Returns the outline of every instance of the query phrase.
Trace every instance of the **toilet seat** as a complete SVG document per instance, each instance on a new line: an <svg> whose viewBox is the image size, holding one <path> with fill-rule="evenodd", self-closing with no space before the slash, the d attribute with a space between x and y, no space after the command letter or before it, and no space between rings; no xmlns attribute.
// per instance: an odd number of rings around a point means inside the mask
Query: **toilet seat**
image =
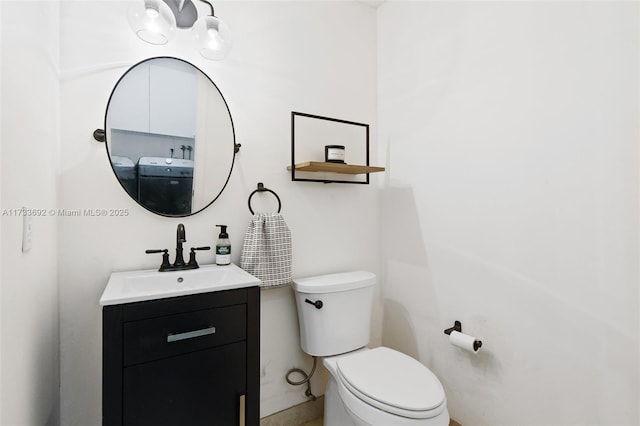
<svg viewBox="0 0 640 426"><path fill-rule="evenodd" d="M436 416L442 412L442 407L445 402L445 395L442 386L436 376L427 368L415 359L394 350L384 347L379 347L374 349L363 351L340 357L336 360L337 374L339 380L354 396L366 403L378 409L403 417L417 419L424 419Z"/></svg>

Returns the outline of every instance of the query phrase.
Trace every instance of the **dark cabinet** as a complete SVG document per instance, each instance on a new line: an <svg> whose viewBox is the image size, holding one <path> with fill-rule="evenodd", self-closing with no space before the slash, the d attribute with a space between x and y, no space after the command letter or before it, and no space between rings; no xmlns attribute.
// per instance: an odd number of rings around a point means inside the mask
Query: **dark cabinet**
<svg viewBox="0 0 640 426"><path fill-rule="evenodd" d="M236 425L242 424L259 426L259 289L255 287L246 288L103 307L103 425L159 426Z"/></svg>

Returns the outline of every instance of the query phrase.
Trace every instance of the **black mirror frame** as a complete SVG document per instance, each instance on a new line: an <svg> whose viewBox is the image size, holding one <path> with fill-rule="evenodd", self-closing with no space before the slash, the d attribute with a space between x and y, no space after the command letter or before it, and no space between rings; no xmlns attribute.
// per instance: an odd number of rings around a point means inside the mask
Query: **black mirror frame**
<svg viewBox="0 0 640 426"><path fill-rule="evenodd" d="M148 58L138 62L127 69L127 70L118 80L114 86L109 97L105 110L104 123L104 130L98 128L94 133L94 138L100 142L104 142L109 163L114 175L124 191L134 200L137 205L152 213L165 217L176 218L192 216L204 210L210 206L218 199L225 189L230 179L234 167L236 154L239 152L241 144L236 144L236 136L234 122L227 102L219 88L208 75L195 65L183 59L169 56L159 56ZM158 59L171 59L180 61L194 68L207 78L220 95L228 112L233 136L233 155L229 172L225 181L218 194L210 202L200 209L192 213L181 215L176 215L166 214L149 209L131 196L118 176L111 160L107 138L108 129L107 124L107 119L110 103L117 87L124 77L134 68L146 62ZM100 134L96 138L96 131Z"/></svg>

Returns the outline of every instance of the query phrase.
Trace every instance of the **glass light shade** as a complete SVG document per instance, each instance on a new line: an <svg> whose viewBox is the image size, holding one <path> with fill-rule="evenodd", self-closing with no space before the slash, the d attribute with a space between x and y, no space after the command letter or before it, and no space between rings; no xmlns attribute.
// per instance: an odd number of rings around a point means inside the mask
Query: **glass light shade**
<svg viewBox="0 0 640 426"><path fill-rule="evenodd" d="M144 41L156 45L162 45L167 43L172 37L175 32L176 24L175 18L169 7L162 0L145 0L143 1L138 1L131 6L128 11L128 20L131 27L138 37Z"/></svg>
<svg viewBox="0 0 640 426"><path fill-rule="evenodd" d="M197 20L194 25L192 30L198 51L204 58L212 60L219 60L224 59L230 50L232 45L232 41L229 28L225 23L215 16L206 16Z"/></svg>

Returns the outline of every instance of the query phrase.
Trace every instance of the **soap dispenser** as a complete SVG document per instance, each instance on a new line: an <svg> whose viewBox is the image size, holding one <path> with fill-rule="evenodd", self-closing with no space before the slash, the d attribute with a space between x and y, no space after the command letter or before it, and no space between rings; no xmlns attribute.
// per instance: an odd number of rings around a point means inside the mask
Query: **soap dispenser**
<svg viewBox="0 0 640 426"><path fill-rule="evenodd" d="M226 229L228 225L215 225L220 228L220 233L216 242L215 261L217 265L229 265L231 262L231 246Z"/></svg>

